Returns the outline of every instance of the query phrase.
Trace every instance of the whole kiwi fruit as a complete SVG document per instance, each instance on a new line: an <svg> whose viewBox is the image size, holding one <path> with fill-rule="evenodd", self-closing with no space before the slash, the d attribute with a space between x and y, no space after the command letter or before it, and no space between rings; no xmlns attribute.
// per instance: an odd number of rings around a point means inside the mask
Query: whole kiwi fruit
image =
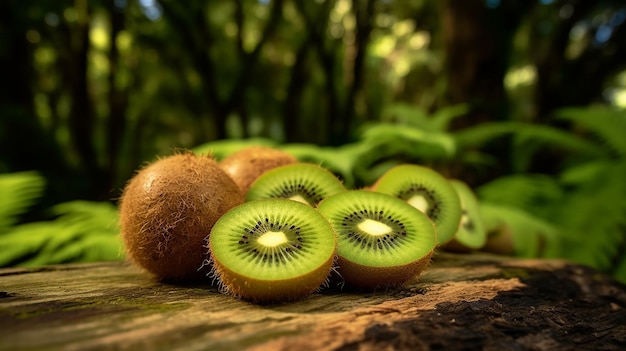
<svg viewBox="0 0 626 351"><path fill-rule="evenodd" d="M266 198L285 198L301 202L315 208L320 201L329 196L346 190L345 186L335 175L325 168L315 164L305 163L296 163L278 167L266 172L257 179L251 186L246 196L247 201Z"/></svg>
<svg viewBox="0 0 626 351"><path fill-rule="evenodd" d="M305 297L320 287L326 280L330 272L334 261L336 244L335 233L326 219L310 206L298 202L285 199L263 199L244 203L227 212L216 222L209 236L209 250L213 264L214 276L219 280L222 291L235 296L258 303L268 303L293 300Z"/></svg>
<svg viewBox="0 0 626 351"><path fill-rule="evenodd" d="M159 159L139 170L127 184L120 199L119 208L121 235L131 262L162 279L168 281L181 281L205 278L210 268L200 269L206 259L205 238L210 232L216 220L230 209L243 202L244 198L234 181L220 168L212 157L183 152Z"/></svg>
<svg viewBox="0 0 626 351"><path fill-rule="evenodd" d="M391 195L400 198L426 214L434 223L436 228L440 247L451 240L458 229L462 214L459 196L448 180L442 174L426 166L411 164L401 164L393 167L385 172L372 186L371 190Z"/></svg>
<svg viewBox="0 0 626 351"><path fill-rule="evenodd" d="M267 171L280 166L298 162L296 158L287 152L263 146L255 146L242 149L229 155L220 161L219 165L235 182L239 187L242 193L246 194L251 184L261 175Z"/></svg>
<svg viewBox="0 0 626 351"><path fill-rule="evenodd" d="M363 190L350 190L325 198L318 206L318 211L329 220L337 234L337 271L348 285L365 289L374 289L396 287L416 278L426 268L435 249L437 241L435 227L427 216L407 203L390 195Z"/></svg>

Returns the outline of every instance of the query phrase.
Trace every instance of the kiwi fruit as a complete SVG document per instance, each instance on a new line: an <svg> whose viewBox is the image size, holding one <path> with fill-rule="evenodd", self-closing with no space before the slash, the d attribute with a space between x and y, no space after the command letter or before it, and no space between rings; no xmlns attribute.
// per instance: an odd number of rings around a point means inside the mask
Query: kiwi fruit
<svg viewBox="0 0 626 351"><path fill-rule="evenodd" d="M337 271L348 285L359 288L370 289L388 288L399 286L417 277L428 265L437 243L435 227L431 220L424 214L412 206L397 198L386 194L362 190L349 190L326 198L318 206L318 211L329 220L337 234Z"/></svg>
<svg viewBox="0 0 626 351"><path fill-rule="evenodd" d="M462 211L461 221L459 227L452 240L445 245L445 249L449 251L466 252L482 248L486 244L487 234L481 213L478 204L478 200L472 189L463 181L456 179L451 179L450 183L457 192L460 200Z"/></svg>
<svg viewBox="0 0 626 351"><path fill-rule="evenodd" d="M119 209L121 235L131 262L166 281L181 281L205 278L207 273L199 269L206 258L205 239L217 219L233 207L244 202L244 196L232 179L218 167L217 163L212 157L196 155L189 152L183 152L159 159L138 171L127 183L120 198Z"/></svg>
<svg viewBox="0 0 626 351"><path fill-rule="evenodd" d="M393 167L384 173L372 186L371 190L391 195L400 198L426 214L435 223L440 246L451 240L458 229L462 213L459 196L448 180L443 175L432 169L424 166L411 164L401 164Z"/></svg>
<svg viewBox="0 0 626 351"><path fill-rule="evenodd" d="M246 194L253 182L262 174L271 169L284 165L296 163L297 159L287 152L263 146L255 146L242 149L235 152L224 158L219 165L235 182L239 187L242 193Z"/></svg>
<svg viewBox="0 0 626 351"><path fill-rule="evenodd" d="M268 303L292 300L304 297L318 289L326 280L334 263L336 244L335 234L329 222L310 206L286 199L263 199L244 203L234 208L222 216L215 224L208 239L214 274L217 278L223 291L238 297L258 303Z"/></svg>
<svg viewBox="0 0 626 351"><path fill-rule="evenodd" d="M346 190L345 186L333 173L322 167L314 164L306 163L296 163L275 168L266 172L257 179L251 186L246 196L247 201L266 198L285 198L301 202L314 207L323 199L329 196Z"/></svg>

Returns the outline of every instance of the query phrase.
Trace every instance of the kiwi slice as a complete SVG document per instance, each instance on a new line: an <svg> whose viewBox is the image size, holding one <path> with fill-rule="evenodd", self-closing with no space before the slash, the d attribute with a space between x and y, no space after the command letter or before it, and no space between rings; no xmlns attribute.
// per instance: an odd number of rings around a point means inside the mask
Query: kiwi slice
<svg viewBox="0 0 626 351"><path fill-rule="evenodd" d="M337 234L338 271L348 285L362 288L373 289L399 286L418 276L428 264L437 242L434 225L426 215L403 201L390 195L363 190L351 190L325 198L318 206L318 211L329 220Z"/></svg>
<svg viewBox="0 0 626 351"><path fill-rule="evenodd" d="M409 164L404 164L393 167L383 174L372 187L372 190L398 197L426 214L435 224L439 241L438 245L443 245L452 239L458 228L462 214L459 196L448 180L439 173L432 169L424 166Z"/></svg>
<svg viewBox="0 0 626 351"><path fill-rule="evenodd" d="M271 169L284 165L296 163L297 159L287 152L263 146L253 146L244 148L233 153L222 160L219 165L235 182L239 187L243 194L247 193L252 183L262 174Z"/></svg>
<svg viewBox="0 0 626 351"><path fill-rule="evenodd" d="M127 184L120 199L119 210L121 233L127 252L127 256L133 263L164 280L173 281L195 280L205 278L209 268L201 269L206 258L205 238L218 218L235 206L243 203L244 197L234 182L218 166L215 160L208 156L199 156L189 153L181 153L162 158L140 170Z"/></svg>
<svg viewBox="0 0 626 351"><path fill-rule="evenodd" d="M292 300L304 297L319 288L326 280L334 262L336 243L335 234L328 221L310 206L286 199L265 199L244 203L223 215L215 224L209 236L209 247L215 274L219 280L224 291L248 300L261 303Z"/></svg>
<svg viewBox="0 0 626 351"><path fill-rule="evenodd" d="M246 195L246 201L268 198L285 198L301 202L315 208L320 201L329 196L346 190L343 184L333 173L322 167L314 164L304 163L296 163L275 168L266 172L257 179L252 185Z"/></svg>
<svg viewBox="0 0 626 351"><path fill-rule="evenodd" d="M461 203L462 213L460 224L458 229L453 238L445 247L446 250L461 252L467 252L481 248L485 245L487 239L487 235L481 214L478 205L478 201L476 195L468 185L462 181L455 179L451 179L450 183L457 192Z"/></svg>

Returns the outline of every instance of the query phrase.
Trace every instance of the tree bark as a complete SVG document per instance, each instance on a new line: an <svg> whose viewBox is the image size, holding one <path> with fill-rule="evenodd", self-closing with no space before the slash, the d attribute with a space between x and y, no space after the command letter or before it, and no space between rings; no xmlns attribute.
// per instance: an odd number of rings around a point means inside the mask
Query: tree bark
<svg viewBox="0 0 626 351"><path fill-rule="evenodd" d="M502 2L497 9L488 9L482 0L457 1L453 0L446 0L442 2L441 14L443 49L445 53L446 91L444 98L445 105L468 103L471 109L469 114L452 122L452 129L458 129L493 120L505 119L507 102L503 81L509 62L510 48L513 36L523 15L533 3L528 1L514 1Z"/></svg>

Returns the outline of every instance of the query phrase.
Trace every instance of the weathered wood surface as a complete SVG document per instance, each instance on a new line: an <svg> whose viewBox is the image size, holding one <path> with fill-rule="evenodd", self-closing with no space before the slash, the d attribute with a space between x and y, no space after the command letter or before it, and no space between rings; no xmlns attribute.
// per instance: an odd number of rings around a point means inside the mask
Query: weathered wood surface
<svg viewBox="0 0 626 351"><path fill-rule="evenodd" d="M327 289L298 302L267 306L256 305L224 296L211 286L176 286L158 282L148 275L122 263L108 263L56 266L33 269L0 269L0 350L93 350L97 349L230 350L382 350L399 349L424 350L626 350L626 287L590 269L559 261L517 260L492 256L440 254L418 282L399 290L371 293L334 289Z"/></svg>

